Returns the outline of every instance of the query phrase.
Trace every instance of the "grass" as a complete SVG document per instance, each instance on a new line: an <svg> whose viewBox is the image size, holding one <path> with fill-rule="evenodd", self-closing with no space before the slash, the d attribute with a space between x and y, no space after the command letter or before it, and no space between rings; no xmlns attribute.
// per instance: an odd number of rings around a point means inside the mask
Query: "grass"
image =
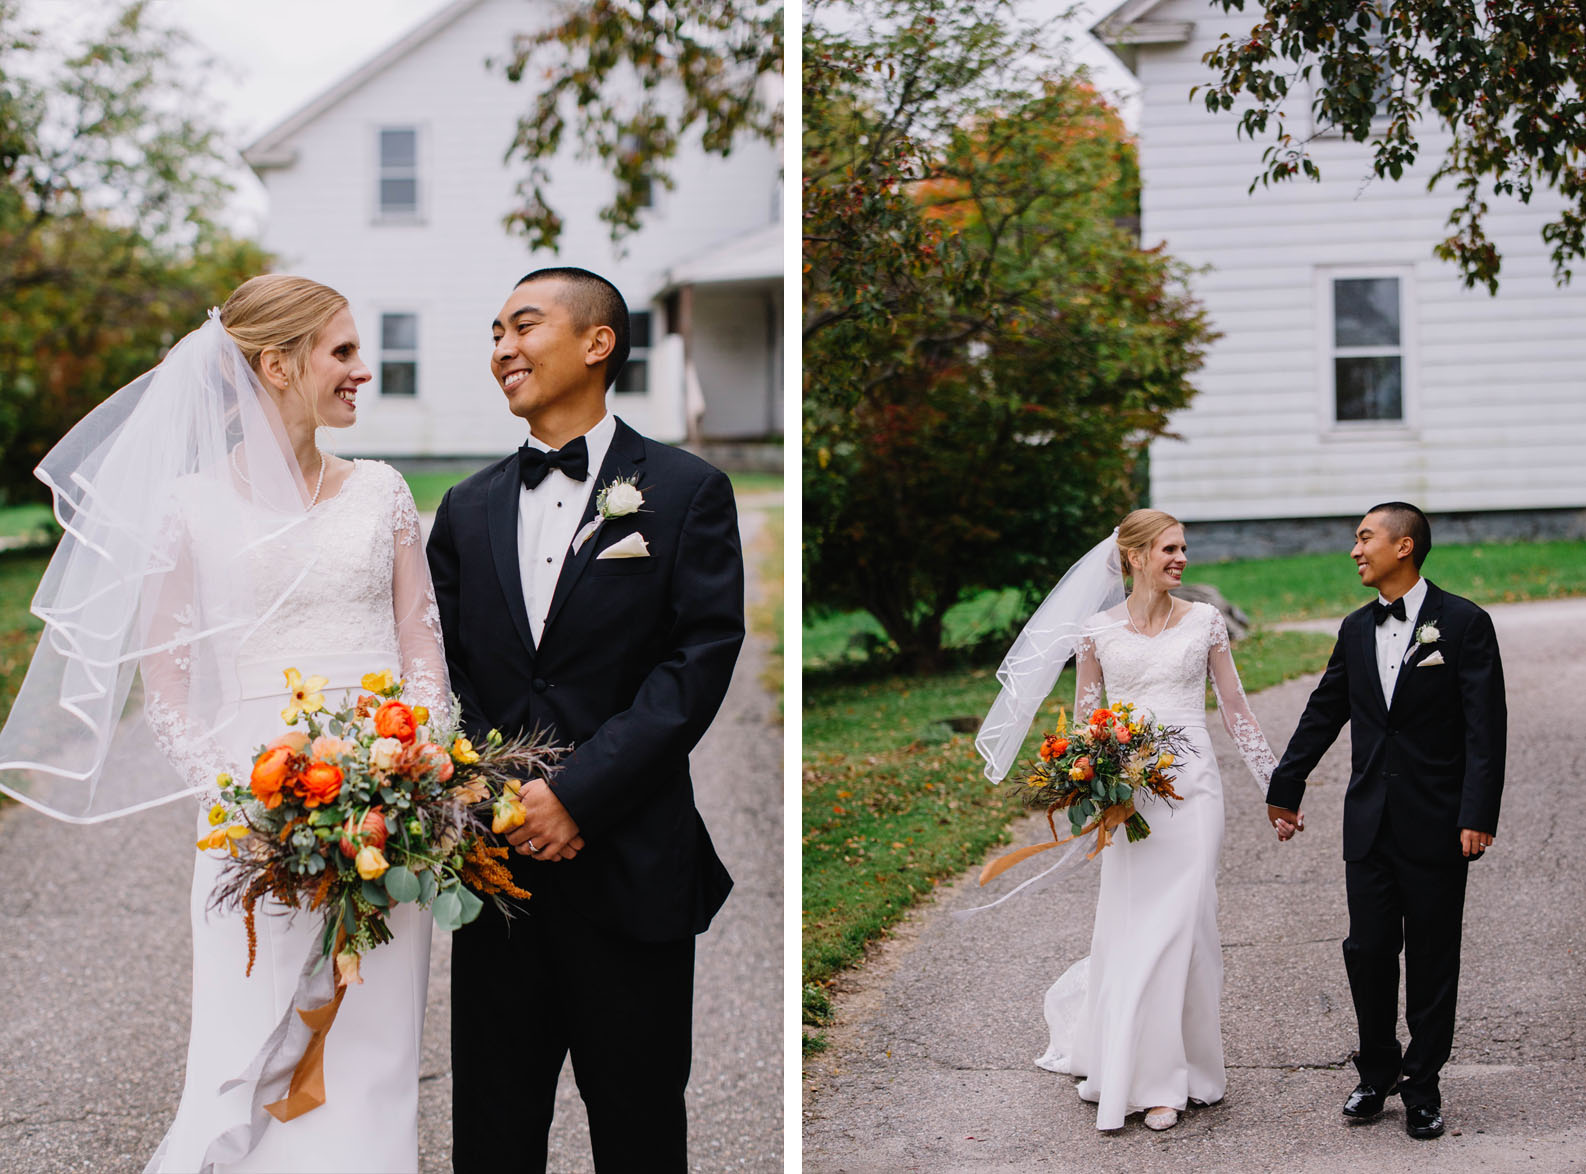
<svg viewBox="0 0 1586 1174"><path fill-rule="evenodd" d="M55 528L52 508L48 504L30 503L20 505L0 506L0 538L38 537L41 541L52 542L57 532Z"/></svg>
<svg viewBox="0 0 1586 1174"><path fill-rule="evenodd" d="M1337 553L1303 555L1220 564L1191 565L1186 580L1214 585L1258 625L1317 618L1340 618L1372 597L1360 584L1348 559ZM1586 593L1586 541L1551 541L1530 543L1495 543L1435 547L1425 570L1439 586L1481 604L1567 597ZM862 658L865 649L887 644L881 628L868 613L854 612L808 618L804 624L804 667L823 668ZM950 609L944 620L947 647L964 647L993 632L1008 629L1022 621L1029 609L1021 606L1020 593L1013 590L987 591Z"/></svg>
<svg viewBox="0 0 1586 1174"><path fill-rule="evenodd" d="M781 701L784 688L784 598L783 557L784 517L781 507L765 509L762 527L749 553L755 561L760 591L748 608L748 623L755 634L770 638L773 643L760 677L761 683Z"/></svg>
<svg viewBox="0 0 1586 1174"><path fill-rule="evenodd" d="M783 476L779 473L753 472L729 472L729 477L736 497L756 493L782 493L784 486Z"/></svg>
<svg viewBox="0 0 1586 1174"><path fill-rule="evenodd" d="M438 507L447 490L471 474L471 470L460 471L412 472L402 474L413 495L417 509L422 513L432 512Z"/></svg>
<svg viewBox="0 0 1586 1174"><path fill-rule="evenodd" d="M8 713L28 667L43 624L29 612L29 605L48 561L48 554L34 552L0 553L0 715Z"/></svg>

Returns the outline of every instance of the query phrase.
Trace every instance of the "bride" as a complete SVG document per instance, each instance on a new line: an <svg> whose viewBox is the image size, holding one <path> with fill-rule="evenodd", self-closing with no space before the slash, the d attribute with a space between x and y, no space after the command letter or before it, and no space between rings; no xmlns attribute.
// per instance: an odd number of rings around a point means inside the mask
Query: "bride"
<svg viewBox="0 0 1586 1174"><path fill-rule="evenodd" d="M1224 725L1263 791L1276 762L1242 692L1221 613L1213 606L1173 598L1188 558L1183 529L1174 517L1158 510L1136 510L1073 568L1032 617L998 672L1004 688L976 739L993 780L1006 775L1034 716L1071 653L1077 660L1076 722L1107 702L1131 702L1159 724L1183 727L1193 752L1179 761L1173 785L1183 800L1169 804L1140 789L1135 799L1152 832L1134 844L1120 836L1100 855L1101 881L1090 955L1070 968L1049 990L1044 1001L1051 1046L1035 1063L1051 1071L1080 1076L1079 1096L1098 1105L1097 1129L1118 1130L1129 1113L1145 1110L1148 1128L1171 1129L1188 1102L1216 1103L1226 1090L1219 1013L1222 977L1215 880L1224 820L1221 780L1205 722L1204 690L1209 676Z"/></svg>
<svg viewBox="0 0 1586 1174"><path fill-rule="evenodd" d="M249 280L154 368L91 412L39 465L66 532L34 600L46 631L0 739L0 788L41 811L73 822L96 822L186 796L202 834L220 772L247 779L255 747L281 733L287 668L327 678L326 705L337 709L365 673L388 669L407 679L406 698L443 716L451 707L438 621L413 500L402 477L382 462L337 459L317 447L317 429L352 425L358 388L371 378L345 297L305 278L270 274ZM147 1171L417 1170L417 1081L432 918L415 904L399 905L389 918L394 939L369 954L325 1044L323 1106L277 1122L263 1107L283 1094L296 1058L277 1051L305 965L319 955L320 918L261 906L253 971L242 915L207 909L220 861L197 852L191 895L193 985L191 1032L182 1102Z"/></svg>

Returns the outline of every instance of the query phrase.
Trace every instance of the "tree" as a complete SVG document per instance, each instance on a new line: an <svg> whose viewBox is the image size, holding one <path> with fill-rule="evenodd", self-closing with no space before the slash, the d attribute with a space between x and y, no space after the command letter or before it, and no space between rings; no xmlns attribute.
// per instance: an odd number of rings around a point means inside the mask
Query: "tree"
<svg viewBox="0 0 1586 1174"><path fill-rule="evenodd" d="M216 222L228 166L217 131L197 114L200 79L181 36L148 21L145 3L130 4L84 44L52 56L37 32L22 27L16 0L0 0L0 501L49 497L30 471L57 440L94 405L155 363L177 337L201 323L204 311L242 280L268 268L268 258L256 245L230 237Z"/></svg>
<svg viewBox="0 0 1586 1174"><path fill-rule="evenodd" d="M1302 83L1312 83L1311 122L1357 142L1372 140L1374 174L1397 181L1422 151L1419 126L1431 114L1452 138L1428 185L1448 180L1462 196L1448 217L1449 236L1435 247L1437 256L1457 264L1468 287L1481 282L1496 294L1502 258L1484 230L1491 196L1514 196L1528 203L1537 190L1555 190L1565 207L1540 230L1551 251L1556 283L1567 284L1586 241L1586 9L1562 0L1404 0L1337 3L1330 0L1271 0L1247 36L1224 36L1205 59L1219 77L1203 94L1208 110L1234 111L1238 99L1239 130L1253 138L1271 132L1254 185L1320 175L1307 147L1320 131L1297 137L1284 114ZM1226 11L1244 10L1244 0L1214 0Z"/></svg>
<svg viewBox="0 0 1586 1174"><path fill-rule="evenodd" d="M511 82L532 78L540 86L530 111L521 118L506 158L526 162L529 171L517 188L522 203L507 216L508 228L524 234L533 248L556 249L563 223L544 190L571 119L579 158L600 158L612 166L618 187L612 201L599 211L614 241L637 229L653 185L673 188L672 169L680 144L697 132L706 152L727 156L742 136L780 142L782 118L780 100L768 101L766 81L782 72L782 5L760 0L584 0L543 31L517 38L504 68Z"/></svg>
<svg viewBox="0 0 1586 1174"><path fill-rule="evenodd" d="M929 669L940 661L943 616L954 603L984 588L1045 589L1138 498L1136 476L1144 446L1193 395L1188 379L1213 335L1185 287L1185 269L1157 250L1137 247L1132 230L1139 184L1133 145L1116 114L1080 75L1057 72L1038 79L1019 72L1032 43L997 0L889 0L853 10L842 33L829 12L816 11L805 29L804 533L806 598L816 608L864 608L877 618L910 669Z"/></svg>

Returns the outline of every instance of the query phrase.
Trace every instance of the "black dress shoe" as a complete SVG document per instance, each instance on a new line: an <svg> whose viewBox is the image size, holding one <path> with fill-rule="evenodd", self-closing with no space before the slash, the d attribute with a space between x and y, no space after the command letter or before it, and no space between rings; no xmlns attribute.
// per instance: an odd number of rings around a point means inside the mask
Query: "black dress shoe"
<svg viewBox="0 0 1586 1174"><path fill-rule="evenodd" d="M1406 1133L1413 1139L1431 1139L1441 1136L1444 1131L1444 1123L1438 1106L1405 1106Z"/></svg>
<svg viewBox="0 0 1586 1174"><path fill-rule="evenodd" d="M1351 1093L1342 1109L1343 1115L1353 1120L1361 1121L1373 1119L1383 1111L1386 1098L1397 1090L1397 1083L1384 1090L1363 1081Z"/></svg>

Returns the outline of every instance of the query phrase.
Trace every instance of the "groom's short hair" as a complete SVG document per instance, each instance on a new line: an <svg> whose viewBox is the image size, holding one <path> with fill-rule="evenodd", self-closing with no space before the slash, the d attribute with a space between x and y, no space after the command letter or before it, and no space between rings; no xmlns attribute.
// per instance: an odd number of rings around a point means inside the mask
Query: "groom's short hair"
<svg viewBox="0 0 1586 1174"><path fill-rule="evenodd" d="M1412 504L1397 501L1379 504L1367 511L1368 515L1383 514L1391 536L1395 539L1407 536L1413 540L1412 559L1417 570L1421 568L1431 547L1431 530L1429 521L1424 513Z"/></svg>
<svg viewBox="0 0 1586 1174"><path fill-rule="evenodd" d="M624 297L610 281L590 271L574 267L551 267L536 270L524 276L516 285L542 280L557 280L568 290L567 306L572 316L575 330L583 330L595 325L605 325L614 332L614 346L605 363L604 377L607 388L614 384L630 354L630 334L629 313Z"/></svg>

